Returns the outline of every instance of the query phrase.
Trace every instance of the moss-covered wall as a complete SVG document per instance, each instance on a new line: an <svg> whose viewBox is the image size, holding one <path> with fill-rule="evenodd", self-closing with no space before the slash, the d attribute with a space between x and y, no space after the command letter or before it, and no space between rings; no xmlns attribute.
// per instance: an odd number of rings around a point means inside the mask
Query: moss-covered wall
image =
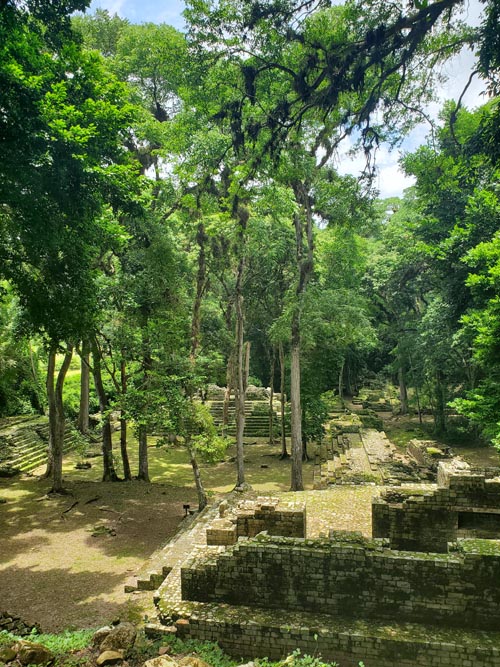
<svg viewBox="0 0 500 667"><path fill-rule="evenodd" d="M487 524L492 526L490 537L496 537L495 532L498 522L493 521L493 515L498 514L500 522L500 482L496 479L490 479L484 474L465 469L457 473L452 464L441 462L438 469L438 489L430 493L406 498L396 502L382 498L374 499L372 506L372 534L374 538L389 538L392 549L437 552L447 553L448 543L453 542L460 536L475 535L474 513L477 517L477 529L484 532ZM458 533L461 515L467 519L462 524L468 528ZM485 515L490 515L490 521L485 521Z"/></svg>
<svg viewBox="0 0 500 667"><path fill-rule="evenodd" d="M474 552L450 555L426 554L410 552L395 552L382 547L376 540L357 540L346 542L268 537L244 540L211 560L191 561L182 571L182 599L281 609L311 611L337 616L393 619L425 623L440 623L459 627L498 628L500 624L500 554L494 551L487 555Z"/></svg>

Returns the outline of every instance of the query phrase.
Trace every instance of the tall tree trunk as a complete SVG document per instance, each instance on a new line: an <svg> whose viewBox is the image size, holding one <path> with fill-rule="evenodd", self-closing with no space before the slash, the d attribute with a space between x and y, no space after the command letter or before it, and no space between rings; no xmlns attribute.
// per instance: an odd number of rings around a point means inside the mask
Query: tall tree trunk
<svg viewBox="0 0 500 667"><path fill-rule="evenodd" d="M229 419L229 414L231 395L234 384L234 351L233 349L229 355L226 372L226 386L224 394L222 420L222 433L225 437Z"/></svg>
<svg viewBox="0 0 500 667"><path fill-rule="evenodd" d="M193 308L191 327L191 344L190 357L193 362L196 357L197 352L200 342L200 325L201 305L207 282L206 275L206 256L205 245L208 238L205 232L204 224L201 221L198 225L196 240L199 246L198 263L198 268L196 282L196 293Z"/></svg>
<svg viewBox="0 0 500 667"><path fill-rule="evenodd" d="M102 481L106 482L111 481L117 481L118 479L114 466L112 447L112 433L110 416L109 411L109 399L103 383L102 374L102 364L101 351L95 338L92 341L93 369L94 383L99 403L102 419L102 444L103 466L103 476Z"/></svg>
<svg viewBox="0 0 500 667"><path fill-rule="evenodd" d="M342 400L343 398L343 387L344 383L343 381L345 362L345 358L343 355L339 372L338 383L338 394L340 399Z"/></svg>
<svg viewBox="0 0 500 667"><path fill-rule="evenodd" d="M272 445L274 444L274 404L273 406L274 398L274 376L275 372L276 350L274 346L272 348L270 370L270 385L269 408L269 444Z"/></svg>
<svg viewBox="0 0 500 667"><path fill-rule="evenodd" d="M51 348L49 352L48 358L46 382L47 400L48 404L49 426L48 454L46 470L44 474L44 478L51 478L53 471L53 464L54 460L53 456L53 452L55 436L55 429L54 431L56 410L55 401L55 388L54 379L56 359L56 348Z"/></svg>
<svg viewBox="0 0 500 667"><path fill-rule="evenodd" d="M80 400L78 420L77 425L78 429L82 434L87 435L89 431L89 400L90 378L90 369L89 364L90 358L90 345L85 339L82 343L81 366L80 389Z"/></svg>
<svg viewBox="0 0 500 667"><path fill-rule="evenodd" d="M34 408L40 415L44 415L44 402L41 397L40 386L40 382L38 366L38 360L35 356L33 352L33 348L31 338L28 342L29 349L30 363L30 367L34 385L34 390L32 394L32 403Z"/></svg>
<svg viewBox="0 0 500 667"><path fill-rule="evenodd" d="M439 370L436 374L435 396L436 400L435 419L435 429L438 434L445 433L447 429L446 416L446 390L443 373Z"/></svg>
<svg viewBox="0 0 500 667"><path fill-rule="evenodd" d="M237 208L238 224L238 237L239 255L235 291L236 333L236 438L237 488L241 489L245 488L244 462L244 447L243 438L245 423L245 403L247 383L246 373L247 359L249 359L249 346L245 355L244 335L243 288L243 277L246 263L245 256L245 238L246 228L249 216L248 209L242 205Z"/></svg>
<svg viewBox="0 0 500 667"><path fill-rule="evenodd" d="M294 223L296 239L296 251L298 278L296 290L294 311L292 315L291 336L291 387L290 391L291 413L291 446L292 456L291 491L303 490L302 465L302 443L300 371L301 343L301 318L303 297L313 270L313 223L311 201L305 184L301 182L294 182L293 187L295 198L301 208L301 212L294 215ZM304 227L302 215L304 216L305 228Z"/></svg>
<svg viewBox="0 0 500 667"><path fill-rule="evenodd" d="M198 499L198 505L199 511L203 510L208 504L208 499L205 491L203 485L194 447L191 444L187 438L186 441L186 446L188 450L191 464L193 471L197 493Z"/></svg>
<svg viewBox="0 0 500 667"><path fill-rule="evenodd" d="M399 396L400 398L400 415L408 415L408 397L404 371L401 360L398 369Z"/></svg>
<svg viewBox="0 0 500 667"><path fill-rule="evenodd" d="M146 424L141 424L138 429L139 451L139 462L137 479L146 482L150 482L149 473L147 430ZM150 375L152 368L152 360L149 336L146 336L143 341L143 359L142 363L143 375L143 394L147 403L148 397L148 392L150 384ZM146 331L147 322L144 328ZM148 412L146 405L145 412Z"/></svg>
<svg viewBox="0 0 500 667"><path fill-rule="evenodd" d="M60 493L64 491L63 485L62 474L63 451L65 430L65 422L63 404L63 390L65 378L70 365L73 354L73 347L68 344L61 367L57 375L57 378L54 389L54 371L50 380L48 377L48 385L51 384L49 402L49 418L51 441L52 463L52 484L51 493ZM53 370L55 371L55 352L54 350Z"/></svg>
<svg viewBox="0 0 500 667"><path fill-rule="evenodd" d="M417 408L418 412L419 422L421 424L423 423L419 391L418 386L417 380L416 380L412 362L412 358L410 354L409 356L410 368L414 384L417 403Z"/></svg>
<svg viewBox="0 0 500 667"><path fill-rule="evenodd" d="M120 449L123 468L124 479L129 482L132 478L128 454L127 447L127 421L123 407L120 409ZM122 399L125 397L127 390L126 362L124 356L124 350L122 350L122 355L120 363L120 386Z"/></svg>
<svg viewBox="0 0 500 667"><path fill-rule="evenodd" d="M291 413L291 445L292 457L291 490L294 491L303 490L302 463L302 415L301 402L300 379L300 327L298 314L294 314L292 324L291 357L291 389L290 393Z"/></svg>
<svg viewBox="0 0 500 667"><path fill-rule="evenodd" d="M139 452L139 466L137 479L146 482L150 482L149 476L148 455L148 450L147 429L145 425L141 424L138 430Z"/></svg>
<svg viewBox="0 0 500 667"><path fill-rule="evenodd" d="M286 420L285 409L286 405L285 384L285 358L283 344L281 341L279 347L280 375L280 391L281 393L280 397L281 411L281 439L282 449L280 459L290 458L287 450L286 437Z"/></svg>

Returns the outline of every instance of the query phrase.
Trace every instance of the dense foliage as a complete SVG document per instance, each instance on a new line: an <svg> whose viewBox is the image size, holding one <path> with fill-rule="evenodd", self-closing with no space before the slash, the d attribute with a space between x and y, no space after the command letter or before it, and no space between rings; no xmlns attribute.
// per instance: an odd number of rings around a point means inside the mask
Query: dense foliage
<svg viewBox="0 0 500 667"><path fill-rule="evenodd" d="M57 455L63 414L62 389L74 348L82 357L82 375L92 373L103 422L104 479L116 479L111 450L110 413L120 410L123 467L127 478L127 422L134 425L141 452L139 478L147 480L147 437L152 431L180 435L189 449L196 479L196 455L215 456L223 447L209 415L196 401L211 383L226 385L236 394L238 485L244 484L242 429L248 375L264 386L280 387L291 399L292 489L301 489L301 458L306 441L320 439L328 405L324 392L355 393L366 379L380 373L399 386L401 411L431 409L440 432L457 425L453 410L469 418L460 428L479 430L486 439L499 443L500 371L498 360L500 235L498 124L498 1L485 2L483 24L475 29L460 23L460 0L399 3L349 1L336 7L322 0L249 2L230 0L186 2L187 34L166 25L134 25L105 11L72 15L88 3L0 3L0 202L1 280L0 410L4 415L45 408L38 356L49 355L47 388L53 450ZM403 167L417 182L402 200L377 202L369 181L337 174L334 150L347 135L366 152L368 178L372 173L372 150L383 140L395 143L418 121L438 82L438 66L467 44L478 53L478 69L493 97L483 108L472 112L448 102L429 142L404 158Z"/></svg>

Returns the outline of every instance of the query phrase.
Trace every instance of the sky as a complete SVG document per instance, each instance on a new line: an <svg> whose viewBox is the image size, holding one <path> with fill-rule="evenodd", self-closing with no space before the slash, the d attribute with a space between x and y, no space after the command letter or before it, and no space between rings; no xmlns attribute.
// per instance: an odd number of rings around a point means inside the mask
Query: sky
<svg viewBox="0 0 500 667"><path fill-rule="evenodd" d="M133 23L151 22L156 23L167 23L181 30L185 27L182 13L185 3L181 0L93 0L90 7L90 12L100 7L127 19ZM377 172L376 185L382 198L402 195L404 189L413 184L413 179L406 176L400 168L398 163L402 152L411 152L424 142L429 131L429 126L424 124L416 127L404 141L400 147L391 151L385 144L380 147L376 158ZM439 101L430 105L426 112L435 119L445 100L458 99L472 71L473 53L464 50L461 54L447 63L443 72L448 76L448 80L439 91ZM364 157L360 155L353 158L347 155L347 147L339 156L337 167L340 173L358 175L364 166ZM476 77L463 99L463 104L470 108L477 107L487 99L482 94L485 85ZM473 24L478 23L482 7L480 0L468 0L463 19Z"/></svg>

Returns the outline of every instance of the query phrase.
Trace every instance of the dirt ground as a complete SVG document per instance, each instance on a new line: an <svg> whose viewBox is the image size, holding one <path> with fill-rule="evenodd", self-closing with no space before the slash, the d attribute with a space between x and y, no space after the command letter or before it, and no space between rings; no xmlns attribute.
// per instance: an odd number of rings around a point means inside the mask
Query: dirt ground
<svg viewBox="0 0 500 667"><path fill-rule="evenodd" d="M44 496L48 483L27 478L7 482L0 487L0 496L8 501L0 506L0 607L33 622L38 622L44 631L56 631L66 628L96 627L115 618L139 621L149 608L151 594L128 596L123 591L124 580L140 567L150 554L173 534L184 515L182 504L195 502L194 492L188 488L174 488L159 484L147 485L137 482L123 484L72 482L67 485L71 495L48 499Z"/></svg>

